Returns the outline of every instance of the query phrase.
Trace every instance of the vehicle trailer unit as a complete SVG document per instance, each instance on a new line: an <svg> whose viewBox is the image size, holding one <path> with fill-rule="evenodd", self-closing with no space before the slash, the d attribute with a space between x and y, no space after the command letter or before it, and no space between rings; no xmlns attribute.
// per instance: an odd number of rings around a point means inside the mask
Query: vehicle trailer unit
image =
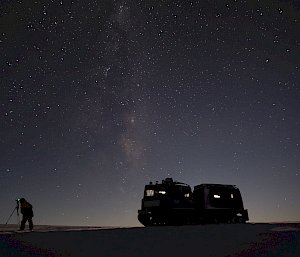
<svg viewBox="0 0 300 257"><path fill-rule="evenodd" d="M242 198L239 189L233 185L211 184L202 184L195 186L193 192L190 186L184 183L173 181L173 178L167 178L160 183L156 182L155 184L151 183L145 186L144 194L141 208L138 212L138 219L144 226L167 225L201 224L212 223L244 223L249 220L248 211L244 208Z"/></svg>

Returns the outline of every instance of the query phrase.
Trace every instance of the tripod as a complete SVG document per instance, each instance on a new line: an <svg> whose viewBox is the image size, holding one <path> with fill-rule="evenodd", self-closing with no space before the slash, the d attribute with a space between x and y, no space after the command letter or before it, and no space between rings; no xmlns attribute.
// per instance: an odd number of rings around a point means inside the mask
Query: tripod
<svg viewBox="0 0 300 257"><path fill-rule="evenodd" d="M18 225L20 225L19 212L19 206L17 202L17 205L13 210L11 214L5 224L6 226L7 224L11 218L15 211L17 211L17 217Z"/></svg>

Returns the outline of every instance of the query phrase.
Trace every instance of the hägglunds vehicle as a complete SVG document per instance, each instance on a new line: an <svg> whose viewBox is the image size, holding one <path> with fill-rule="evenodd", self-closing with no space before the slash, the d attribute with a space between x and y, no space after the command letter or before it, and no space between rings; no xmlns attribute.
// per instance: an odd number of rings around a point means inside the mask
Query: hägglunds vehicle
<svg viewBox="0 0 300 257"><path fill-rule="evenodd" d="M145 186L144 195L142 202L141 210L138 210L138 219L144 226L167 225L201 224L210 223L245 223L248 219L248 211L244 209L242 198L239 189L233 185L211 184L202 184L195 186L193 192L190 186L184 183L173 181L173 178L166 178L160 183L150 183Z"/></svg>

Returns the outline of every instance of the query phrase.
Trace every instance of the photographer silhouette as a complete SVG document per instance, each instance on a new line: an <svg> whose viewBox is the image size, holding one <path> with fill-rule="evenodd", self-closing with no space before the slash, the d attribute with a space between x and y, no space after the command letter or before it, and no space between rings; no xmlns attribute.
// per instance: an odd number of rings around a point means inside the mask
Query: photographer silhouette
<svg viewBox="0 0 300 257"><path fill-rule="evenodd" d="M20 227L20 230L24 230L26 222L28 221L29 225L29 229L32 230L33 228L33 224L32 219L34 215L33 216L33 212L32 205L23 198L21 198L17 200L18 204L18 208L20 207L21 214L23 215Z"/></svg>

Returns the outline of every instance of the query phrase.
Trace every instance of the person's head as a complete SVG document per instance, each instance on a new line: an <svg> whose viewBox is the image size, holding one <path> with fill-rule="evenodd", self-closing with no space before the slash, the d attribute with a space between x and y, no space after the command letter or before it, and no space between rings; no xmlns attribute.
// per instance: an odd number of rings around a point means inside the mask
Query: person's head
<svg viewBox="0 0 300 257"><path fill-rule="evenodd" d="M21 203L25 202L25 198L20 198L19 201Z"/></svg>

